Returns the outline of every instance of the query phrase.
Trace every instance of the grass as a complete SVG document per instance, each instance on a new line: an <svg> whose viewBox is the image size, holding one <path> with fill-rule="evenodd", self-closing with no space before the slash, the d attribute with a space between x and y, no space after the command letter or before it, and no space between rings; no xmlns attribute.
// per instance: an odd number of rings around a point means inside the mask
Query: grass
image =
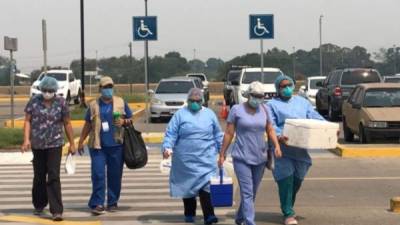
<svg viewBox="0 0 400 225"><path fill-rule="evenodd" d="M0 128L0 149L9 148L13 148L17 147L18 148L22 145L23 141L23 131L22 129L14 128Z"/></svg>
<svg viewBox="0 0 400 225"><path fill-rule="evenodd" d="M145 95L122 95L121 97L128 103L138 103L145 102Z"/></svg>
<svg viewBox="0 0 400 225"><path fill-rule="evenodd" d="M84 120L85 115L86 111L86 109L78 106L76 107L75 108L71 110L70 114L71 116L71 120Z"/></svg>

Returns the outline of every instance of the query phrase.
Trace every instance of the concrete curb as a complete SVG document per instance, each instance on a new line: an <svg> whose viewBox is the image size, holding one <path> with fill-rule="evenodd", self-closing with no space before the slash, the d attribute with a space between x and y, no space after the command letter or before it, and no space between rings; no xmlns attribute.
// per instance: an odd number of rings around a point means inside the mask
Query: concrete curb
<svg viewBox="0 0 400 225"><path fill-rule="evenodd" d="M383 157L400 157L400 146L390 145L381 145L377 144L371 145L346 145L338 144L336 149L330 150L334 153L341 157L346 158L359 158L366 157L364 158Z"/></svg>

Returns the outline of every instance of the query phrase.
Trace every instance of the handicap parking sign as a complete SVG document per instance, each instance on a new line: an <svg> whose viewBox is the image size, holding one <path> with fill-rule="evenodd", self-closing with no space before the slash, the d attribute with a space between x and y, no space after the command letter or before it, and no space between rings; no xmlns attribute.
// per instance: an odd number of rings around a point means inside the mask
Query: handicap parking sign
<svg viewBox="0 0 400 225"><path fill-rule="evenodd" d="M146 17L133 17L133 40L136 41L157 40L157 17L155 16L148 16Z"/></svg>
<svg viewBox="0 0 400 225"><path fill-rule="evenodd" d="M274 18L272 14L252 14L254 15L250 15L249 25L250 39L274 39Z"/></svg>

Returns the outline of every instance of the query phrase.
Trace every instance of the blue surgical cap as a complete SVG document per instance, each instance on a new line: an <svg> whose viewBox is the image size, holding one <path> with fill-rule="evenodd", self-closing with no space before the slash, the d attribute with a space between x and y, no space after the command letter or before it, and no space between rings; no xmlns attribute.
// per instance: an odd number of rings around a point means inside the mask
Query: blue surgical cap
<svg viewBox="0 0 400 225"><path fill-rule="evenodd" d="M58 89L58 83L56 79L52 77L46 76L41 80L41 81L39 85L39 89L42 90L52 90L57 91Z"/></svg>
<svg viewBox="0 0 400 225"><path fill-rule="evenodd" d="M283 75L278 76L275 81L275 87L277 92L279 92L280 83L285 80L287 80L291 82L292 84L293 85L294 85L294 81L291 77L281 74Z"/></svg>

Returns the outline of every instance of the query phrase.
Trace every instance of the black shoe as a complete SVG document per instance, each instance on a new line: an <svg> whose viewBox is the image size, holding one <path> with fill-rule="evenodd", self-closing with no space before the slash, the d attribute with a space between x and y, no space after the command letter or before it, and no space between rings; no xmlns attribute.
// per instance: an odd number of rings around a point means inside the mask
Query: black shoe
<svg viewBox="0 0 400 225"><path fill-rule="evenodd" d="M33 214L37 216L41 216L43 214L44 208L36 208L38 209L34 209Z"/></svg>
<svg viewBox="0 0 400 225"><path fill-rule="evenodd" d="M214 215L210 215L212 216L208 216L206 220L205 218L204 224L207 225L212 225L214 223L218 223L218 218Z"/></svg>
<svg viewBox="0 0 400 225"><path fill-rule="evenodd" d="M97 206L91 210L92 214L97 216L100 215L104 214L105 212L105 210L103 206L97 205L99 206Z"/></svg>
<svg viewBox="0 0 400 225"><path fill-rule="evenodd" d="M54 221L63 221L63 218L61 213L56 213L52 215L53 222Z"/></svg>
<svg viewBox="0 0 400 225"><path fill-rule="evenodd" d="M118 205L116 204L112 205L107 207L107 211L112 212L117 212L118 210Z"/></svg>

